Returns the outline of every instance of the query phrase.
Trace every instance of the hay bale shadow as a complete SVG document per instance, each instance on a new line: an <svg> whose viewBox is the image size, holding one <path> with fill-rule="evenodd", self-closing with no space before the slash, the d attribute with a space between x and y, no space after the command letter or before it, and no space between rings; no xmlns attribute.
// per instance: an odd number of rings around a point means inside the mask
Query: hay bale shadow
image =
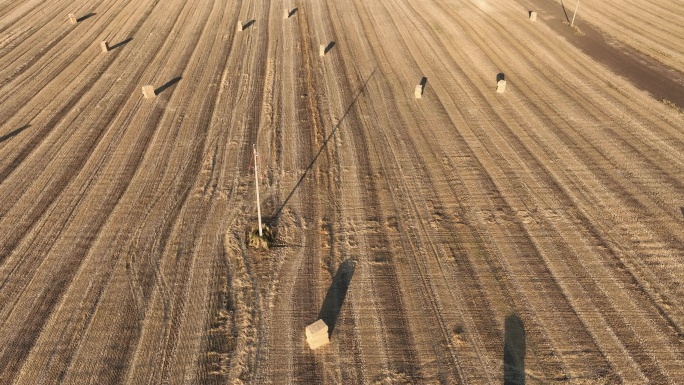
<svg viewBox="0 0 684 385"><path fill-rule="evenodd" d="M427 84L428 79L424 75L421 80L419 84L420 86L420 91L421 97L424 92Z"/></svg>
<svg viewBox="0 0 684 385"><path fill-rule="evenodd" d="M89 13L76 19L77 22L81 22L96 15L96 13L92 12L90 13Z"/></svg>
<svg viewBox="0 0 684 385"><path fill-rule="evenodd" d="M242 30L245 30L253 25L256 21L257 20L253 19L249 21L242 26Z"/></svg>
<svg viewBox="0 0 684 385"><path fill-rule="evenodd" d="M131 37L130 37L126 39L113 45L109 47L109 50L113 50L117 48L122 47L134 39Z"/></svg>
<svg viewBox="0 0 684 385"><path fill-rule="evenodd" d="M165 90L178 82L183 78L179 76L177 77L172 79L163 85L156 89L155 90L155 95L158 95Z"/></svg>
<svg viewBox="0 0 684 385"><path fill-rule="evenodd" d="M332 41L325 47L324 52L326 55L335 45L336 44L335 41Z"/></svg>
<svg viewBox="0 0 684 385"><path fill-rule="evenodd" d="M328 291L319 313L318 318L323 320L328 326L328 331L330 337L335 327L341 309L343 304L355 270L355 265L354 261L348 259L343 262L339 266Z"/></svg>
<svg viewBox="0 0 684 385"><path fill-rule="evenodd" d="M526 350L525 331L523 322L518 315L513 314L505 318L504 341L503 357L504 365L504 385L525 385L525 371L524 362Z"/></svg>

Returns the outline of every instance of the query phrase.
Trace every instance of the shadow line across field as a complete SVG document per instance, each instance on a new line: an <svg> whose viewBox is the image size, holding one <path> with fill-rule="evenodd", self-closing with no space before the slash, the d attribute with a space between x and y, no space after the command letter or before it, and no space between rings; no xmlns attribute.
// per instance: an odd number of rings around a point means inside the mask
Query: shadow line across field
<svg viewBox="0 0 684 385"><path fill-rule="evenodd" d="M570 21L569 17L567 13L567 11L564 5L563 0L561 0L561 6L566 19L569 24L570 22Z"/></svg>
<svg viewBox="0 0 684 385"><path fill-rule="evenodd" d="M9 133L2 136L0 136L0 143L1 143L17 135L23 131L30 127L30 123L25 125Z"/></svg>
<svg viewBox="0 0 684 385"><path fill-rule="evenodd" d="M365 90L369 81L373 77L377 70L377 68L375 68L358 91L347 109L337 124L336 124L311 162L300 178L295 186L271 218L277 221L282 211L310 171L320 155L327 146L329 142L334 135L345 118L356 103L358 99Z"/></svg>

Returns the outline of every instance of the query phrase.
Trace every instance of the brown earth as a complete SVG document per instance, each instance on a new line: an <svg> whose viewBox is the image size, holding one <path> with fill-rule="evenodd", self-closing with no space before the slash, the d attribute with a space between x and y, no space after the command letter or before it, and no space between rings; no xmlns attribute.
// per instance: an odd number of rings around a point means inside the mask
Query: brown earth
<svg viewBox="0 0 684 385"><path fill-rule="evenodd" d="M533 0L346 0L300 1L286 20L280 1L96 0L92 2L0 0L0 265L0 384L229 383L525 383L532 384L677 383L684 375L684 113L654 97L574 45L541 13L537 23L527 20ZM629 47L676 71L684 42L677 26L671 36L662 31L664 12L651 12L622 34L618 25L603 28L600 7L592 5L586 17L620 47ZM253 145L257 148L262 211L277 240L268 252L247 248L247 237L256 223ZM320 317L332 327L330 345L309 351L303 330ZM653 36L674 59L661 58L636 43L638 36ZM635 0L619 4L627 16L643 11ZM157 97L145 100L140 87L152 84ZM414 99L414 88L427 77L422 99ZM684 7L672 6L673 20L684 19ZM496 80L504 76L506 92L496 93ZM113 48L107 54L99 51L103 39ZM81 19L75 26L68 23L69 12ZM319 45L332 47L320 58Z"/></svg>
<svg viewBox="0 0 684 385"><path fill-rule="evenodd" d="M573 7L566 9L562 1L560 6L556 3L543 0L520 0L540 15L539 20L543 20L554 32L564 37L583 52L610 69L613 73L626 79L639 88L648 92L656 99L684 108L684 56L680 46L684 38L684 17L678 25L670 24L671 18L679 18L670 11L668 1L656 2L631 7L609 4L606 8L616 12L610 19L621 21L620 28L611 30L615 35L608 34L593 24L585 22L582 16L584 12L578 17ZM599 12L591 12L596 3L587 3L589 17L596 17L595 22L602 27L606 24L609 28L612 24L605 20L606 10ZM631 13L643 11L646 7L658 13L651 15L642 12L642 20L636 24L630 19ZM636 44L636 39L646 39L648 45ZM656 21L646 22L650 16ZM665 51L671 55L658 55Z"/></svg>

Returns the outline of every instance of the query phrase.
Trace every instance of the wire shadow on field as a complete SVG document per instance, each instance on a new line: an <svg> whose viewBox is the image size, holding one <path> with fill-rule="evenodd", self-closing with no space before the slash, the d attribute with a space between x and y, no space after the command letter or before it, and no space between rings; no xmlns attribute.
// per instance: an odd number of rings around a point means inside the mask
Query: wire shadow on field
<svg viewBox="0 0 684 385"><path fill-rule="evenodd" d="M351 282L355 269L355 263L350 258L342 262L339 266L327 293L319 313L318 318L324 321L328 327L328 332L329 338L332 334Z"/></svg>
<svg viewBox="0 0 684 385"><path fill-rule="evenodd" d="M565 17L568 22L570 22L570 20L565 7L563 1L564 0L561 0L561 4Z"/></svg>
<svg viewBox="0 0 684 385"><path fill-rule="evenodd" d="M356 94L349 106L342 116L338 123L336 124L311 162L300 178L295 186L271 218L277 221L282 211L310 171L320 155L327 146L329 142L348 114L356 103L361 94L365 91L368 83L377 71L377 66L365 81L362 86Z"/></svg>
<svg viewBox="0 0 684 385"><path fill-rule="evenodd" d="M526 350L525 331L523 322L518 315L512 314L505 318L504 341L503 357L504 365L504 385L525 385L525 373L524 362Z"/></svg>
<svg viewBox="0 0 684 385"><path fill-rule="evenodd" d="M30 127L30 123L25 125L9 133L2 136L0 136L0 143L1 143L17 135Z"/></svg>
<svg viewBox="0 0 684 385"><path fill-rule="evenodd" d="M131 37L130 37L126 39L113 45L109 47L111 51L112 50L113 50L120 47L125 45L134 39Z"/></svg>
<svg viewBox="0 0 684 385"><path fill-rule="evenodd" d="M179 76L177 77L172 79L163 85L156 89L155 90L155 95L158 95L165 90L178 82L183 78Z"/></svg>

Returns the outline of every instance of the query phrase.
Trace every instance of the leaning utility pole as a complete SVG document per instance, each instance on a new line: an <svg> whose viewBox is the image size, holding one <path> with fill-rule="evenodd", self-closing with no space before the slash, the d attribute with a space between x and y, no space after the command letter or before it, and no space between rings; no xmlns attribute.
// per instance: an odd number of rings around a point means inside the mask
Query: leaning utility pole
<svg viewBox="0 0 684 385"><path fill-rule="evenodd" d="M254 159L255 180L256 192L256 200L258 215L258 224L259 236L263 238L263 233L261 219L260 201L259 192L259 185L257 165L257 154L256 150L255 145L253 145Z"/></svg>
<svg viewBox="0 0 684 385"><path fill-rule="evenodd" d="M575 9L571 23L571 27L575 26L574 25L574 22L577 11L579 4L579 0L577 0L576 8Z"/></svg>

